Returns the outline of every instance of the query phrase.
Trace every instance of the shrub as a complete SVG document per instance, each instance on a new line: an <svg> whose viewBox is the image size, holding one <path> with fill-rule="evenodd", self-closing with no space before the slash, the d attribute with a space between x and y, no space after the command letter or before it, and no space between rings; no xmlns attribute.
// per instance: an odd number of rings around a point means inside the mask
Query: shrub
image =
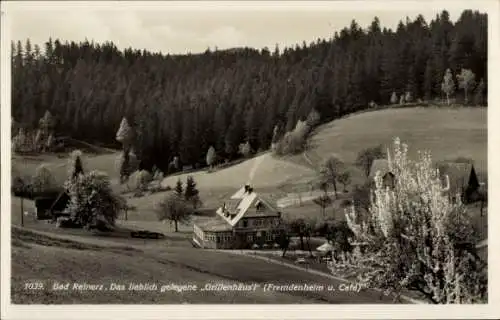
<svg viewBox="0 0 500 320"><path fill-rule="evenodd" d="M247 140L247 142L243 144L243 143L239 145L239 152L246 158L250 157L252 153L252 150L249 142Z"/></svg>
<svg viewBox="0 0 500 320"><path fill-rule="evenodd" d="M148 188L149 183L153 180L153 178L151 174L146 170L141 170L135 173L134 176L134 186L135 190L146 191Z"/></svg>
<svg viewBox="0 0 500 320"><path fill-rule="evenodd" d="M113 226L120 212L125 209L126 205L125 199L114 193L112 189L109 177L104 173L97 171L92 171L88 173L81 175L73 182L67 182L66 187L69 191L70 201L66 210L70 215L74 223L90 228L98 226L103 223L109 226Z"/></svg>
<svg viewBox="0 0 500 320"><path fill-rule="evenodd" d="M273 147L273 151L278 155L296 154L302 152L306 148L307 144L307 140L308 136L311 131L312 127L305 121L299 120L296 125L293 131L288 132L284 135L282 139L277 142Z"/></svg>
<svg viewBox="0 0 500 320"><path fill-rule="evenodd" d="M308 116L306 120L306 123L312 128L316 126L320 123L321 119L321 117L319 113L316 109L312 109Z"/></svg>
<svg viewBox="0 0 500 320"><path fill-rule="evenodd" d="M121 183L125 183L129 178L131 174L137 170L139 163L137 157L134 153L126 152L121 152L119 156L117 158L116 165L118 173L119 171L120 181Z"/></svg>
<svg viewBox="0 0 500 320"><path fill-rule="evenodd" d="M32 196L32 178L28 176L22 176L15 170L13 170L11 176L11 190L14 195L18 197L29 198L33 197Z"/></svg>
<svg viewBox="0 0 500 320"><path fill-rule="evenodd" d="M391 105L392 104L396 104L398 102L397 97L397 96L396 92L392 92L390 100Z"/></svg>
<svg viewBox="0 0 500 320"><path fill-rule="evenodd" d="M472 236L470 219L462 203L450 202L446 193L449 183L443 187L441 176L434 166L429 153L420 153L418 161L411 161L407 156L408 147L396 139L394 145L394 156L389 158L389 165L395 176L396 185L394 189L384 188L381 175L376 176L367 219L359 219L353 206L346 211L347 222L357 239L369 244L367 253L355 262L366 268L359 280L372 286L399 293L404 289L416 290L422 293L431 303L468 303L485 301L487 295L486 274L483 264L474 257L475 240Z"/></svg>
<svg viewBox="0 0 500 320"><path fill-rule="evenodd" d="M409 102L408 103L413 101L413 96L411 92L412 91L407 91L405 95L405 99L404 97L405 102Z"/></svg>
<svg viewBox="0 0 500 320"><path fill-rule="evenodd" d="M34 192L39 193L43 193L52 191L56 188L56 184L55 179L52 173L44 163L37 168L32 180L32 187Z"/></svg>
<svg viewBox="0 0 500 320"><path fill-rule="evenodd" d="M212 168L216 160L217 155L216 154L215 148L212 145L207 152L206 158L206 162L209 167Z"/></svg>

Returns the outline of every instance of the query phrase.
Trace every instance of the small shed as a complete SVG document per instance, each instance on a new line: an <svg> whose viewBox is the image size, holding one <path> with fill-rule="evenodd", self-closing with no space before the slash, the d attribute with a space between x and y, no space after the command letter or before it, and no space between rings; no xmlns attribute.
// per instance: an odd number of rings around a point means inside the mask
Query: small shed
<svg viewBox="0 0 500 320"><path fill-rule="evenodd" d="M387 159L375 159L372 164L370 171L369 177L370 181L373 181L378 171L381 175L383 180L383 185L386 187L394 188L395 184L395 176L391 171L389 165L389 163Z"/></svg>
<svg viewBox="0 0 500 320"><path fill-rule="evenodd" d="M445 162L440 162L437 166L443 178L446 174L449 178L450 187L448 193L453 199L457 195L461 196L463 201L467 203L473 202L478 196L481 184L480 184L473 164L469 163Z"/></svg>
<svg viewBox="0 0 500 320"><path fill-rule="evenodd" d="M42 196L35 198L35 213L38 220L51 219L55 219L59 216L63 215L62 213L68 205L70 198L66 191L64 191L57 194Z"/></svg>

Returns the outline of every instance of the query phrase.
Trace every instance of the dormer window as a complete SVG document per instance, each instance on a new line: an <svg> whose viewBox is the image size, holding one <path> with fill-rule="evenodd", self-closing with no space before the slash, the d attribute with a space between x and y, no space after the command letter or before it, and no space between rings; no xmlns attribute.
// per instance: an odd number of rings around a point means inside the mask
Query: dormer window
<svg viewBox="0 0 500 320"><path fill-rule="evenodd" d="M260 200L256 202L255 206L257 210L260 210L264 209L264 205L263 204Z"/></svg>

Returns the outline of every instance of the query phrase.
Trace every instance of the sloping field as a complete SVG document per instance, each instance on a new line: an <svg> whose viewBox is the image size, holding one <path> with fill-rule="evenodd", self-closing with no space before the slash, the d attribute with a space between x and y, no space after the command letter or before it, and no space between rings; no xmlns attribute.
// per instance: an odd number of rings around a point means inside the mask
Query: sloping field
<svg viewBox="0 0 500 320"><path fill-rule="evenodd" d="M53 155L44 155L30 156L18 155L12 154L12 174L15 171L19 173L23 176L33 176L40 165L45 164L49 170L53 173L57 183L63 183L66 179L68 175L68 156L60 157ZM82 161L84 170L86 171L95 170L106 172L112 179L117 179L118 173L116 166L117 153L96 155L83 153Z"/></svg>
<svg viewBox="0 0 500 320"><path fill-rule="evenodd" d="M409 146L411 156L415 157L418 150L430 150L434 160L451 160L461 157L472 158L478 171L487 172L487 108L478 108L416 107L412 108L386 109L378 111L362 113L331 122L320 127L311 139L312 148L307 153L310 159L315 162L334 154L348 164L355 162L358 152L366 148L382 144L385 148L392 147L393 138L397 136ZM303 155L295 157L303 161Z"/></svg>
<svg viewBox="0 0 500 320"><path fill-rule="evenodd" d="M255 189L264 189L275 188L283 184L299 182L302 179L306 179L315 175L314 171L309 168L297 164L273 157L270 153L266 153L252 159L219 171L212 172L202 171L165 178L162 184L173 187L179 178L184 182L188 174L192 175L200 189L226 189L235 191L249 181Z"/></svg>
<svg viewBox="0 0 500 320"><path fill-rule="evenodd" d="M94 304L105 303L143 304L148 303L169 304L190 303L391 303L392 299L370 290L358 292L350 291L346 292L339 289L340 282L328 278L249 257L191 248L145 247L99 245L92 239L77 241L37 234L29 231L14 229L12 235L12 281L11 285L12 299L14 304L35 303L70 303L90 303ZM277 285L292 284L324 285L325 289L320 291L264 291L263 286L268 283ZM225 290L207 291L199 290L208 284L257 284L256 290L246 291L229 291ZM161 285L198 285L198 290L181 292L170 290L161 293ZM158 289L137 291L127 290L130 283L156 284ZM103 289L98 291L72 289L75 284L103 285ZM36 279L44 284L42 290L31 290L24 288L27 282ZM69 283L70 289L62 291L53 290L54 282ZM111 283L127 286L123 291L112 290ZM325 288L332 285L337 291L330 291Z"/></svg>

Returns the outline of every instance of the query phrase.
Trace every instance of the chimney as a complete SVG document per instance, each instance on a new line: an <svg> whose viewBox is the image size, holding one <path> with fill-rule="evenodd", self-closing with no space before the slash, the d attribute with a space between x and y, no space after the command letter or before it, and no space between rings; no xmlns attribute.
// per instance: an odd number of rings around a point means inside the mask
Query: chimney
<svg viewBox="0 0 500 320"><path fill-rule="evenodd" d="M249 191L251 188L249 184L247 184L243 187L245 188L245 193L251 193Z"/></svg>
<svg viewBox="0 0 500 320"><path fill-rule="evenodd" d="M253 192L253 188L251 187L249 187L247 191L249 195L250 194Z"/></svg>

